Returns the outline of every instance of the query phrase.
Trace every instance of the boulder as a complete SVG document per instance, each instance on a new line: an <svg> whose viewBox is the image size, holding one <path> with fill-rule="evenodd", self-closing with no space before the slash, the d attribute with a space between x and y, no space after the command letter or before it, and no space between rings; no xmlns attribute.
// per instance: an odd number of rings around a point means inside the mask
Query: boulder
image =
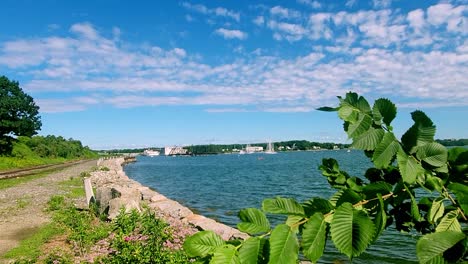
<svg viewBox="0 0 468 264"><path fill-rule="evenodd" d="M165 214L171 216L171 217L180 219L185 218L193 214L193 212L189 209L188 208L183 206L179 203L175 201L171 200L159 200L161 201L152 202L149 206L150 208L155 209L161 211Z"/></svg>
<svg viewBox="0 0 468 264"><path fill-rule="evenodd" d="M141 209L138 202L134 200L127 200L123 198L115 198L111 200L110 199L109 204L108 219L112 220L116 218L119 214L121 209L124 208L126 213L128 213L132 211L132 210L136 210L141 213Z"/></svg>

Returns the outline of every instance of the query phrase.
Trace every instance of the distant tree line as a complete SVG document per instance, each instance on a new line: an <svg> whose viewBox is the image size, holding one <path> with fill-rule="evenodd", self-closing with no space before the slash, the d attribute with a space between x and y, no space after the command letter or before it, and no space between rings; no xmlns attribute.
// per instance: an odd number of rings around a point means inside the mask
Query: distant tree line
<svg viewBox="0 0 468 264"><path fill-rule="evenodd" d="M445 146L464 146L468 145L468 139L438 139L435 141Z"/></svg>
<svg viewBox="0 0 468 264"><path fill-rule="evenodd" d="M291 141L273 142L275 151L296 151L300 150L302 151L306 150L333 149L338 148L341 149L350 147L346 144L327 142L312 142L305 140L293 140ZM196 155L216 154L233 152L241 150L245 148L247 144L209 144L205 145L193 145L185 147L189 153ZM109 154L126 153L140 153L144 151L144 148L137 148L133 149L118 149L102 151ZM267 147L267 143L252 143L251 146L262 146L265 150ZM157 148L152 149L157 149L163 151L163 149Z"/></svg>
<svg viewBox="0 0 468 264"><path fill-rule="evenodd" d="M79 140L70 139L66 139L60 136L47 135L49 136L18 137L14 143L11 155L12 156L20 158L24 158L36 155L42 158L62 158L67 159L90 158L97 157L97 154L86 146L83 146Z"/></svg>

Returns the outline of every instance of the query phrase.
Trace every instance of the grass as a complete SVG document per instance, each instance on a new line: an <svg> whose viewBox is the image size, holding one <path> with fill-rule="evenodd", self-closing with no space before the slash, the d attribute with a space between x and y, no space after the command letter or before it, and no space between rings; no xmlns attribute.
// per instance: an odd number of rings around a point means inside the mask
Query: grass
<svg viewBox="0 0 468 264"><path fill-rule="evenodd" d="M40 172L40 173L30 175L22 177L11 178L7 179L1 179L0 182L0 190L10 188L18 185L24 183L37 179L44 177L51 173L57 172L61 170L63 170L63 168L58 168L60 169L52 169Z"/></svg>
<svg viewBox="0 0 468 264"><path fill-rule="evenodd" d="M79 177L72 177L68 180L63 181L59 183L61 189L67 192L67 197L73 199L83 197L85 196L85 192L83 184L83 177L81 176Z"/></svg>
<svg viewBox="0 0 468 264"><path fill-rule="evenodd" d="M5 259L24 260L24 261L37 259L41 254L41 249L42 245L48 241L53 237L64 232L56 225L52 223L41 227L36 233L22 241L21 241L19 246L7 252L3 257Z"/></svg>
<svg viewBox="0 0 468 264"><path fill-rule="evenodd" d="M0 156L0 171L4 171L8 170L24 168L42 165L55 164L63 163L67 160L63 158L42 158L33 156L31 157L12 157Z"/></svg>

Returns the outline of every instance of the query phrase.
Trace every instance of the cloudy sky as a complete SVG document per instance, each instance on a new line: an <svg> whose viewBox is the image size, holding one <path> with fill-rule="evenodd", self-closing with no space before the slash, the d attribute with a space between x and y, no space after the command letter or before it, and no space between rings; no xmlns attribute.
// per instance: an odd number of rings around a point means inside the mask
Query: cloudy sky
<svg viewBox="0 0 468 264"><path fill-rule="evenodd" d="M360 93L371 101L381 97L388 98L398 104L399 114L394 127L400 135L411 125L409 113L417 108L425 111L438 126L437 138L468 138L468 0L438 1L366 0L328 1L320 0L260 1L109 1L57 1L7 0L2 2L2 14L0 18L0 74L20 82L21 87L32 96L40 107L43 124L41 135L52 134L79 139L94 148L109 148L218 143L241 143L295 139L347 142L336 114L319 112L313 109L326 105L337 105L336 97L351 90Z"/></svg>

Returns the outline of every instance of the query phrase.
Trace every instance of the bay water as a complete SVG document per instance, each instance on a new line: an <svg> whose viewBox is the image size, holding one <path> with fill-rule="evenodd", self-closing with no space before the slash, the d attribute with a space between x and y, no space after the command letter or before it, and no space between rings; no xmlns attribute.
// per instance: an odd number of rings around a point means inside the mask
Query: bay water
<svg viewBox="0 0 468 264"><path fill-rule="evenodd" d="M336 190L332 189L318 168L324 158L334 158L339 162L341 170L347 171L352 176L363 177L365 169L372 165L361 151L353 150L349 152L343 150L323 151L281 152L275 155L259 154L249 154L245 155L231 154L200 156L179 156L175 157L161 156L153 157L139 156L136 163L129 164L124 167L126 174L131 178L188 207L197 213L214 219L234 228L239 221L237 214L241 209L252 207L261 208L261 203L264 198L285 197L290 197L302 202L314 197L320 197L328 199ZM375 244L370 247L358 258L353 259L353 263L417 263L415 246L417 238L408 234L403 234L391 229L386 231ZM336 250L332 242L328 241L324 255L319 263L348 263L347 258Z"/></svg>

